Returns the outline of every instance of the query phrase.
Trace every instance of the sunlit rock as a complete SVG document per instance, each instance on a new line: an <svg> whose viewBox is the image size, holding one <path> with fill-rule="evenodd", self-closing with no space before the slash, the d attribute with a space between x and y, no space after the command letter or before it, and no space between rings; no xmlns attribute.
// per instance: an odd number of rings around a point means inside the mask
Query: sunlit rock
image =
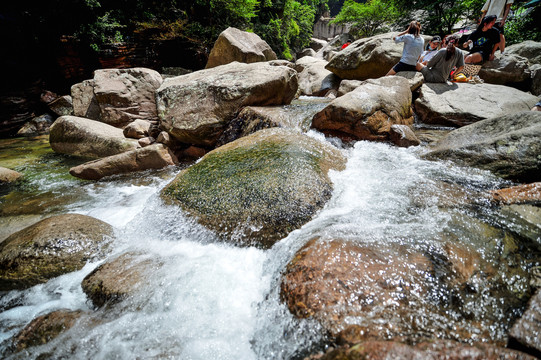
<svg viewBox="0 0 541 360"><path fill-rule="evenodd" d="M237 61L238 62L246 63L263 62L277 59L276 55L270 46L256 34L252 32L246 32L233 27L229 27L220 34L213 47L210 53L206 67L207 69Z"/></svg>
<svg viewBox="0 0 541 360"><path fill-rule="evenodd" d="M438 359L455 360L497 360L501 359L516 360L533 360L536 358L518 351L483 343L477 343L470 345L454 341L436 340L431 340L417 344L414 346L399 342L385 341L367 341L356 344L352 346L335 348L330 350L324 354L318 354L307 358L307 360L354 360L365 359L376 360L399 359L432 360Z"/></svg>
<svg viewBox="0 0 541 360"><path fill-rule="evenodd" d="M343 79L350 79L363 80L371 78L378 78L383 76L401 59L403 48L403 43L396 43L391 39L398 33L386 33L383 34L357 40L344 49L340 51L330 59L326 68L338 76ZM425 42L429 40L430 36L424 35Z"/></svg>
<svg viewBox="0 0 541 360"><path fill-rule="evenodd" d="M85 293L96 307L100 307L109 304L113 304L132 296L140 289L150 286L147 280L147 276L161 267L161 263L155 258L142 254L133 252L129 252L121 255L101 265L85 277L81 285Z"/></svg>
<svg viewBox="0 0 541 360"><path fill-rule="evenodd" d="M58 310L38 317L33 320L13 338L13 344L17 352L19 352L30 347L44 345L72 327L84 312L79 310L74 311L66 310Z"/></svg>
<svg viewBox="0 0 541 360"><path fill-rule="evenodd" d="M511 343L513 348L524 348L529 349L538 356L541 355L541 290L538 290L530 300L526 309L522 316L513 326L510 332Z"/></svg>
<svg viewBox="0 0 541 360"><path fill-rule="evenodd" d="M123 129L123 133L125 137L129 138L140 139L149 135L149 133L152 123L149 121L141 119L137 119L130 123Z"/></svg>
<svg viewBox="0 0 541 360"><path fill-rule="evenodd" d="M84 80L83 82L72 85L71 90L73 109L74 110L73 115L99 121L101 120L101 111L94 92L94 80Z"/></svg>
<svg viewBox="0 0 541 360"><path fill-rule="evenodd" d="M213 146L226 127L229 121L233 119L240 109L245 106L261 106L289 104L295 95L298 85L297 72L287 66L273 66L266 63L258 63L246 64L235 62L228 64L165 80L156 93L161 128L165 130L178 140L187 144Z"/></svg>
<svg viewBox="0 0 541 360"><path fill-rule="evenodd" d="M484 119L530 110L533 105L538 101L536 97L528 93L506 86L487 84L452 83L452 85L443 83L424 83L420 89L420 96L415 102L415 111L421 122L431 124L438 124L454 126L462 126L471 124Z"/></svg>
<svg viewBox="0 0 541 360"><path fill-rule="evenodd" d="M429 150L425 157L431 159L449 159L467 165L489 170L497 175L507 179L514 179L526 182L541 181L541 144L539 140L541 135L541 113L537 112L527 111L525 112L491 118L453 131L437 142Z"/></svg>
<svg viewBox="0 0 541 360"><path fill-rule="evenodd" d="M424 78L422 74L422 73L415 71L401 71L396 74L396 76L404 77L404 78L408 79L410 86L410 88L412 92L420 88L424 82Z"/></svg>
<svg viewBox="0 0 541 360"><path fill-rule="evenodd" d="M302 94L310 96L325 96L330 90L337 90L340 84L340 79L334 74L325 68L328 62L324 60L318 59L311 56L305 56L295 62L303 67L303 69L298 75L299 79L299 88Z"/></svg>
<svg viewBox="0 0 541 360"><path fill-rule="evenodd" d="M62 116L56 120L50 130L50 134L49 141L52 149L56 152L64 154L92 158L98 158L118 154L126 151L133 150L139 147L137 140L124 138L123 130L101 122L79 117L71 116Z"/></svg>
<svg viewBox="0 0 541 360"><path fill-rule="evenodd" d="M541 64L541 42L537 42L530 40L528 40L523 42L507 46L506 46L505 50L505 54L515 54L527 58L530 65L537 64Z"/></svg>
<svg viewBox="0 0 541 360"><path fill-rule="evenodd" d="M310 220L317 211L322 208L332 194L332 185L328 177L328 170L333 169L343 169L345 159L338 150L329 145L297 132L276 128L265 129L220 147L208 153L197 163L183 171L162 191L165 198L172 199L202 224L217 232L224 240L242 245L254 245L262 247L269 247L277 241Z"/></svg>
<svg viewBox="0 0 541 360"><path fill-rule="evenodd" d="M104 177L118 174L122 174L152 169L161 169L168 166L178 165L178 159L169 148L162 144L154 144L145 147L106 157L79 165L70 169L70 174L76 177L88 180L98 180Z"/></svg>
<svg viewBox="0 0 541 360"><path fill-rule="evenodd" d="M16 171L7 168L1 167L0 168L0 184L12 183L22 178L22 174Z"/></svg>
<svg viewBox="0 0 541 360"><path fill-rule="evenodd" d="M130 68L126 69L101 69L94 72L93 90L95 95L96 100L100 108L100 121L115 126L122 126L127 124L136 119L157 120L157 114L155 96L155 91L159 88L163 81L161 75L157 72L153 70L144 68Z"/></svg>
<svg viewBox="0 0 541 360"><path fill-rule="evenodd" d="M297 60L302 58L305 57L314 57L316 56L316 52L314 49L310 48L306 48L297 53L297 57L296 55Z"/></svg>
<svg viewBox="0 0 541 360"><path fill-rule="evenodd" d="M102 257L107 249L108 243L114 236L113 228L105 222L88 216L75 214L66 214L48 218L15 233L10 236L0 244L0 291L26 288L41 283L45 282L54 277L80 269L90 260Z"/></svg>
<svg viewBox="0 0 541 360"><path fill-rule="evenodd" d="M479 75L486 83L504 85L522 88L527 90L527 83L530 79L531 75L527 58L513 54L509 54L506 50L504 55L499 55L492 61L485 62L479 72Z"/></svg>
<svg viewBox="0 0 541 360"><path fill-rule="evenodd" d="M527 204L514 204L510 205L501 206L501 213L507 220L509 227L517 233L524 237L540 244L541 244L541 207Z"/></svg>
<svg viewBox="0 0 541 360"><path fill-rule="evenodd" d="M408 80L394 76L366 81L354 90L334 100L324 109L314 116L312 123L313 127L327 134L347 139L362 140L385 141L389 140L391 126L395 124L413 125L413 118L411 110L412 95L409 86Z"/></svg>

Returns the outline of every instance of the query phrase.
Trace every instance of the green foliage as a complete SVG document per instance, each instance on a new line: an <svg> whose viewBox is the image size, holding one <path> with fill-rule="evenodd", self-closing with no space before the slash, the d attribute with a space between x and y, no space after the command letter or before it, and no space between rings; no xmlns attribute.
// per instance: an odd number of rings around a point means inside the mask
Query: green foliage
<svg viewBox="0 0 541 360"><path fill-rule="evenodd" d="M338 24L350 23L352 26L349 33L356 37L365 37L372 36L378 33L388 31L388 25L394 22L400 17L400 13L390 1L382 0L369 0L365 3L358 3L353 0L346 0L341 11L332 22Z"/></svg>
<svg viewBox="0 0 541 360"><path fill-rule="evenodd" d="M515 9L515 13L513 17L509 18L505 25L505 32L506 44L509 45L522 42L526 40L541 41L541 25L539 21L541 17L541 5L538 5L532 9L528 10L519 4Z"/></svg>

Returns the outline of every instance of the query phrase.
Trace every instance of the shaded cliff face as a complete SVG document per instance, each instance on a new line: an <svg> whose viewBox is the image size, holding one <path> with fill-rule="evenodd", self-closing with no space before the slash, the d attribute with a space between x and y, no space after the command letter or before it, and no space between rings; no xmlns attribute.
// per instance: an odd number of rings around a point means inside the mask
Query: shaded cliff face
<svg viewBox="0 0 541 360"><path fill-rule="evenodd" d="M61 37L53 44L39 44L26 35L11 31L13 27L7 26L3 20L1 30L6 30L12 37L2 46L8 55L0 59L0 138L13 136L25 123L34 117L47 112L46 103L39 98L46 89L61 95L69 94L71 85L92 77L94 70L106 68L118 68L145 67L159 71L166 67L180 67L192 70L204 69L209 51L198 44L180 39L161 41L150 40L143 38L135 39L131 42L112 45L105 47L98 52L93 51L88 45L68 37Z"/></svg>

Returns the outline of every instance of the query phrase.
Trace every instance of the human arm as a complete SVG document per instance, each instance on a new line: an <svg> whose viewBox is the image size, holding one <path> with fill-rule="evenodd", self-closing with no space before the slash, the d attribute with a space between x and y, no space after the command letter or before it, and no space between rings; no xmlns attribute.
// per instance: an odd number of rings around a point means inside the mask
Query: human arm
<svg viewBox="0 0 541 360"><path fill-rule="evenodd" d="M440 50L430 59L426 65L429 68L433 67L434 65L438 63L443 56L445 56L446 51L447 50L444 49Z"/></svg>
<svg viewBox="0 0 541 360"><path fill-rule="evenodd" d="M495 56L494 55L496 51L499 47L499 42L495 44L493 48L489 57L490 62L491 61L494 60Z"/></svg>
<svg viewBox="0 0 541 360"><path fill-rule="evenodd" d="M513 2L506 4L504 14L501 23L502 28L505 24L507 18L509 14L512 3Z"/></svg>

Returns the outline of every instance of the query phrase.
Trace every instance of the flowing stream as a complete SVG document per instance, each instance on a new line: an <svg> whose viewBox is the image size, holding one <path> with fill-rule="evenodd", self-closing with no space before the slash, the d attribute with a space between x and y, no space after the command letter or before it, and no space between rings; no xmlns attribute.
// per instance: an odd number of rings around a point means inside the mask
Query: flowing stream
<svg viewBox="0 0 541 360"><path fill-rule="evenodd" d="M333 197L313 219L268 250L238 247L217 241L212 234L184 215L181 211L162 202L158 193L180 170L174 169L115 177L96 182L87 182L70 177L66 171L77 161L54 154L46 147L46 138L30 140L6 140L1 143L0 166L10 167L26 174L26 180L22 184L2 189L0 201L0 239L17 230L44 217L67 212L91 215L116 227L117 236L110 259L123 252L133 250L160 260L163 265L147 275L149 285L140 290L137 295L112 307L94 309L81 289L81 280L102 262L89 263L81 270L61 276L26 290L0 294L0 356L10 358L129 359L165 358L180 359L280 359L301 358L316 350L323 350L327 343L319 324L312 320L296 320L280 300L279 293L281 274L297 250L313 237L351 239L376 247L393 242L413 248L436 253L446 239L473 246L482 258L501 272L502 292L460 294L462 307L487 329L488 337L497 342L504 340L510 321L521 314L529 287L531 269L540 266L540 249L531 243L526 257L509 257L505 266L501 259L511 245L522 250L518 235L510 231L486 195L489 190L508 184L486 172L447 163L422 160L419 155L421 148L399 148L385 144L360 141L351 147L341 147L348 160L346 171L330 173L334 186ZM47 344L30 348L19 353L10 353L11 339L35 317L59 309L82 310L83 314L75 326ZM441 313L428 310L418 316L429 317L435 333L448 322L457 327L468 327L462 315L448 307ZM327 142L321 134L311 131L309 135ZM16 161L6 154L16 152Z"/></svg>

